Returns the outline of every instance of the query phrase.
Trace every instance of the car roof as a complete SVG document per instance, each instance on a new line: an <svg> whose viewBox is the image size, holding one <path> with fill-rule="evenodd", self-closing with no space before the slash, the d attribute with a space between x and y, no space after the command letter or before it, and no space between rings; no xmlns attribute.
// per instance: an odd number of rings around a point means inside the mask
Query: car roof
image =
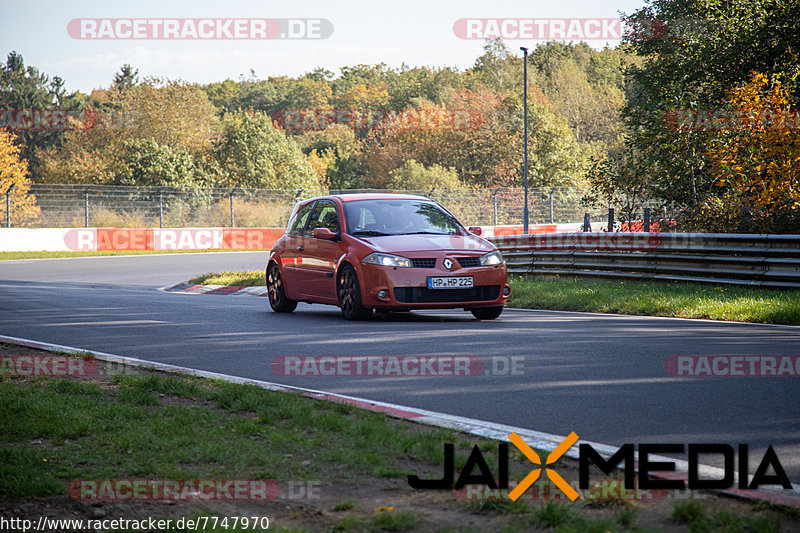
<svg viewBox="0 0 800 533"><path fill-rule="evenodd" d="M402 200L416 200L433 201L425 196L406 194L382 193L352 193L350 194L344 194L324 196L307 200L305 201L308 202L319 199L324 199L337 198L342 202L346 202L364 200L399 199Z"/></svg>

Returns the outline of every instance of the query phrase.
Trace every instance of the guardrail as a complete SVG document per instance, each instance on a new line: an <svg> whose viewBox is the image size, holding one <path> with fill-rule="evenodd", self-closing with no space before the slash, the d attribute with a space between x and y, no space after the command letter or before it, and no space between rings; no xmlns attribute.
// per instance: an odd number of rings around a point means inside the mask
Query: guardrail
<svg viewBox="0 0 800 533"><path fill-rule="evenodd" d="M507 262L510 272L520 274L563 275L586 277L644 279L754 286L767 288L794 289L800 288L800 235L668 233L552 233L548 234L507 236L490 239L497 245Z"/></svg>

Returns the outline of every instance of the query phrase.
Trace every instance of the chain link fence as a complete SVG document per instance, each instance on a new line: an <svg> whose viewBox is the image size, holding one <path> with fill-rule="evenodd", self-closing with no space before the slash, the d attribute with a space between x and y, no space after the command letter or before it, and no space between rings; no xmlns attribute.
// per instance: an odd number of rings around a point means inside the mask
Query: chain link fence
<svg viewBox="0 0 800 533"><path fill-rule="evenodd" d="M38 207L37 213L23 217L15 212L15 205L4 198L0 204L0 220L4 227L173 227L285 227L295 203L303 199L330 193L343 194L365 192L387 192L421 194L436 200L450 210L466 225L496 225L521 224L523 217L524 192L522 188L503 187L488 189L393 191L368 189L334 191L312 190L278 190L235 188L189 188L43 184L32 184L27 195ZM579 203L585 192L580 188L529 188L529 224L581 223L585 212L590 212L593 221L605 217L603 209L589 209Z"/></svg>

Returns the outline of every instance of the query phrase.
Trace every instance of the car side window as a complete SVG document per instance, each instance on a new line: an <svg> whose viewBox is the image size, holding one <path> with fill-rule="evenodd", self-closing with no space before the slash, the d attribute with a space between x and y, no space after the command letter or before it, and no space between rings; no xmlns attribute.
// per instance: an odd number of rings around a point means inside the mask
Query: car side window
<svg viewBox="0 0 800 533"><path fill-rule="evenodd" d="M298 210L290 222L288 233L291 235L301 235L308 219L313 203L309 203Z"/></svg>
<svg viewBox="0 0 800 533"><path fill-rule="evenodd" d="M329 229L334 233L339 233L339 219L335 203L328 201L318 201L312 213L310 222L307 231L308 235L312 234L314 229L319 228L325 228Z"/></svg>

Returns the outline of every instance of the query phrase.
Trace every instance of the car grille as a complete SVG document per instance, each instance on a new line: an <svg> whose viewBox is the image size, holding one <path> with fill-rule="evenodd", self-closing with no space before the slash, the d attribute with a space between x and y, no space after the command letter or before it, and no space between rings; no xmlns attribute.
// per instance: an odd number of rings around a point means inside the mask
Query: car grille
<svg viewBox="0 0 800 533"><path fill-rule="evenodd" d="M394 288L395 299L399 302L404 303L425 303L489 301L497 299L500 293L500 285L492 285L490 286L476 286L471 288L453 289L429 289L426 287L398 287Z"/></svg>
<svg viewBox="0 0 800 533"><path fill-rule="evenodd" d="M476 267L480 265L480 258L476 257L460 257L456 259L462 268L467 268Z"/></svg>
<svg viewBox="0 0 800 533"><path fill-rule="evenodd" d="M411 262L413 267L418 268L432 268L435 266L436 260L435 258L411 258Z"/></svg>

